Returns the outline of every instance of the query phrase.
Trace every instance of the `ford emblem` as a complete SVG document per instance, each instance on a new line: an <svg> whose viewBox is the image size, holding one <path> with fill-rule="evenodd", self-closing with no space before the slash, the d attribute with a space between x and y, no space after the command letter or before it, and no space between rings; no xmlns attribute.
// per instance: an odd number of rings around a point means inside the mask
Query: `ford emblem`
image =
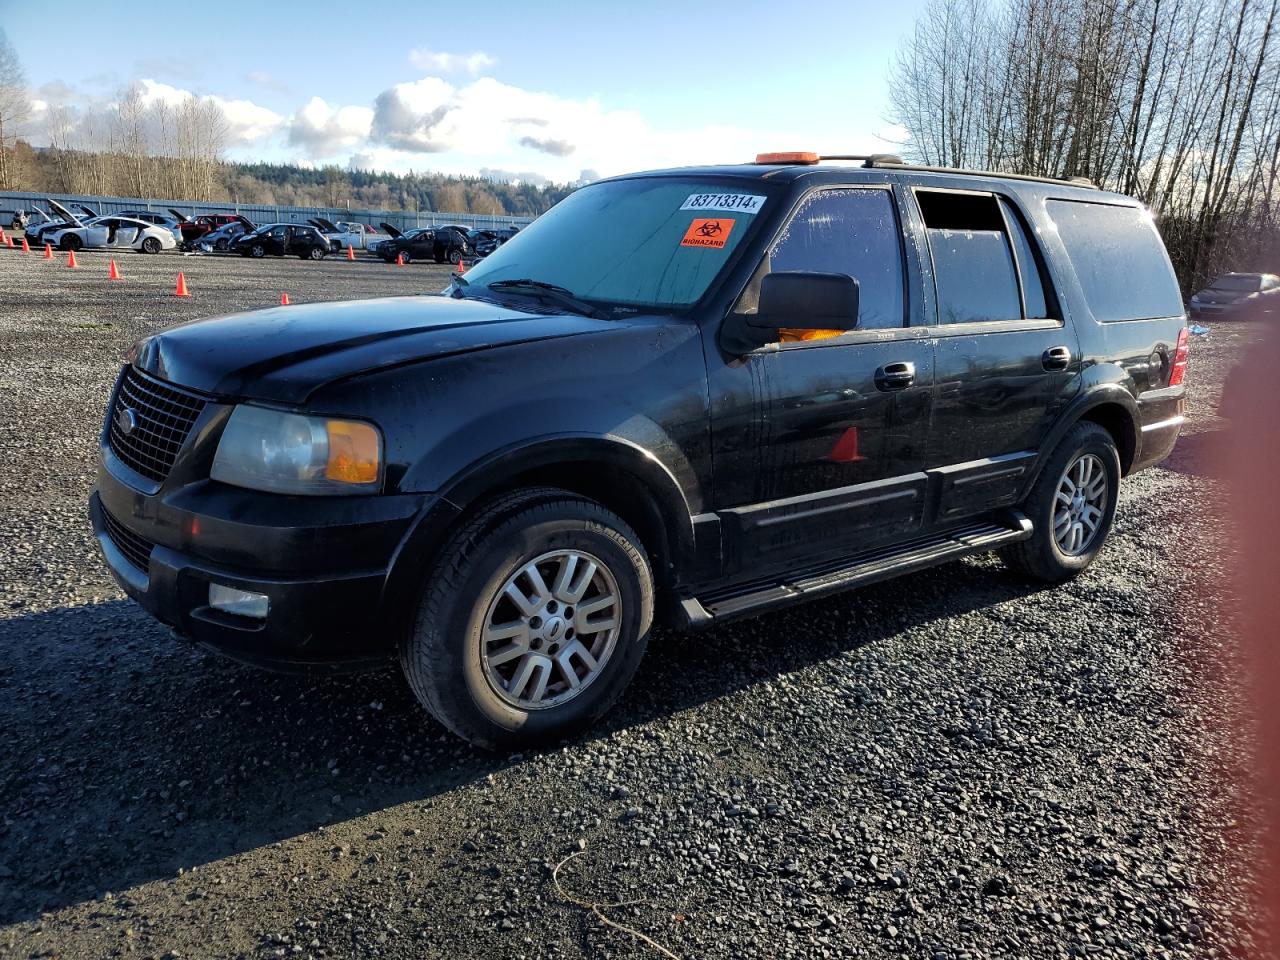
<svg viewBox="0 0 1280 960"><path fill-rule="evenodd" d="M122 406L117 411L115 418L116 425L123 436L130 436L138 426L138 420L136 412L131 408Z"/></svg>

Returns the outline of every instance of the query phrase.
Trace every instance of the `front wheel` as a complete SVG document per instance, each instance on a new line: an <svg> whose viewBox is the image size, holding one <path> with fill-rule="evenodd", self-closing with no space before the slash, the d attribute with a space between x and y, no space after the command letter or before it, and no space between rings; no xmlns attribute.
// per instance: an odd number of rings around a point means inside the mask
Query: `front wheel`
<svg viewBox="0 0 1280 960"><path fill-rule="evenodd" d="M74 234L68 234L61 239L60 246L63 250L70 251L79 251L83 246L83 242L80 237Z"/></svg>
<svg viewBox="0 0 1280 960"><path fill-rule="evenodd" d="M161 241L155 237L146 237L142 243L141 248L144 253L151 254L158 254L161 249Z"/></svg>
<svg viewBox="0 0 1280 960"><path fill-rule="evenodd" d="M1001 557L1016 571L1031 578L1056 584L1073 578L1089 566L1100 551L1113 525L1122 468L1115 443L1108 431L1093 422L1076 423L1051 454L1024 505L1033 525L1032 537L1001 550Z"/></svg>
<svg viewBox="0 0 1280 960"><path fill-rule="evenodd" d="M408 682L421 703L446 726L470 742L491 749L508 749L565 736L590 725L616 701L636 670L646 646L653 613L654 593L651 569L638 537L621 518L594 502L559 489L538 488L503 496L484 508L451 539L426 584L413 629L401 645L400 658Z"/></svg>
<svg viewBox="0 0 1280 960"><path fill-rule="evenodd" d="M256 258L263 258L266 253L265 247L261 244L254 244L249 251L251 257Z"/></svg>

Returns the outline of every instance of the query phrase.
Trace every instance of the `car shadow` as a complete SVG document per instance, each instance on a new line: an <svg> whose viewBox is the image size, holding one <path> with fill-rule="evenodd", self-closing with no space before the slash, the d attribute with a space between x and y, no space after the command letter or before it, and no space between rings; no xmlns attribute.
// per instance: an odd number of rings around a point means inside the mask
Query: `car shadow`
<svg viewBox="0 0 1280 960"><path fill-rule="evenodd" d="M1160 464L1161 468L1185 475L1211 479L1225 479L1226 471L1225 465L1230 461L1230 452L1234 439L1232 428L1228 426L1215 430L1206 430L1180 436L1170 456Z"/></svg>
<svg viewBox="0 0 1280 960"><path fill-rule="evenodd" d="M0 727L7 739L0 775L0 924L32 919L41 913L130 887L369 812L446 793L524 758L476 751L424 715L398 674L390 670L360 676L306 677L266 673L215 657L174 638L130 602L115 601L0 620ZM656 633L641 669L621 703L586 740L653 720L858 649L919 625L1026 596L1039 588L1013 578L994 560L968 561L697 634Z"/></svg>

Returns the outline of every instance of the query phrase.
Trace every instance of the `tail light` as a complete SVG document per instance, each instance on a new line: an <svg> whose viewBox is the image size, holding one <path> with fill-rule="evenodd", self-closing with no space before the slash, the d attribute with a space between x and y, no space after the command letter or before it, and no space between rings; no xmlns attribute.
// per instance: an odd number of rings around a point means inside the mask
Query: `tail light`
<svg viewBox="0 0 1280 960"><path fill-rule="evenodd" d="M1170 373L1169 386L1177 386L1183 383L1187 369L1189 352L1188 345L1189 338L1188 329L1184 326L1179 333Z"/></svg>

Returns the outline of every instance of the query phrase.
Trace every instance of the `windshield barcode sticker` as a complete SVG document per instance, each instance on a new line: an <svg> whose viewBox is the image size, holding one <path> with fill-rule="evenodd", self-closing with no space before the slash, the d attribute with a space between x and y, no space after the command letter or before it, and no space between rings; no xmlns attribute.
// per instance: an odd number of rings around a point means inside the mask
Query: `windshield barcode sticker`
<svg viewBox="0 0 1280 960"><path fill-rule="evenodd" d="M690 195L679 210L700 210L734 212L749 214L756 214L761 208L767 197L757 195L739 194L700 193Z"/></svg>

